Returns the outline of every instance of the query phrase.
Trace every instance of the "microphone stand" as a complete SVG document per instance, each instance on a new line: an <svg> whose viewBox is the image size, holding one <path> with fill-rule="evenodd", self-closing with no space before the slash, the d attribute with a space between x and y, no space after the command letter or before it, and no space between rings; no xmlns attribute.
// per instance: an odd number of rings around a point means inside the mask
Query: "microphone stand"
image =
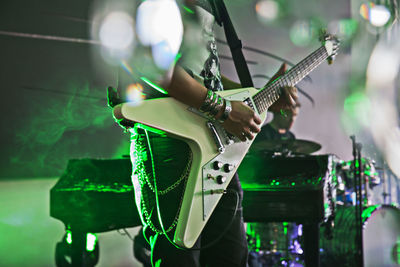
<svg viewBox="0 0 400 267"><path fill-rule="evenodd" d="M361 150L362 146L360 143L356 143L355 136L353 135L349 137L352 139L353 153L353 157L354 159L352 165L353 165L354 179L354 186L356 195L355 214L356 236L355 241L356 253L355 257L356 266L364 267L363 260L363 241L362 230L363 226L362 215L362 202L363 204L362 195L362 181L361 177L362 171L362 165Z"/></svg>

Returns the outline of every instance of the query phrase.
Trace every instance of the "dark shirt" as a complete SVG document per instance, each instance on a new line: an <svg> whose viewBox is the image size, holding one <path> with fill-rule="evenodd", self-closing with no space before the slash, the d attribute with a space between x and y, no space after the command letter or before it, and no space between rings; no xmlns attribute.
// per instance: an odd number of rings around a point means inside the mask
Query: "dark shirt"
<svg viewBox="0 0 400 267"><path fill-rule="evenodd" d="M256 143L257 142L268 140L290 140L295 139L295 135L291 132L290 131L286 131L286 133L282 134L280 133L276 130L269 124L266 124L266 125L262 127L261 131L257 136L254 142Z"/></svg>
<svg viewBox="0 0 400 267"><path fill-rule="evenodd" d="M283 148L279 144L275 144L274 141L281 140L294 140L295 136L292 132L288 131L282 134L275 130L269 123L261 128L261 132L257 135L250 149L249 153L257 153L257 154L261 153L265 155L271 156L278 152L283 153Z"/></svg>

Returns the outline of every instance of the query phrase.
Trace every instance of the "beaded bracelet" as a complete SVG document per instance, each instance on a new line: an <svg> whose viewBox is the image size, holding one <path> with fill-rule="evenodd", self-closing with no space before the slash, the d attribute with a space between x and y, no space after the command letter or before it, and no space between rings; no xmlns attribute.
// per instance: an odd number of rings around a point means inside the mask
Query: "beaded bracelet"
<svg viewBox="0 0 400 267"><path fill-rule="evenodd" d="M216 96L216 95L213 91L209 90L208 89L206 97L201 107L200 106L200 111L204 112L208 112L210 110L210 106Z"/></svg>
<svg viewBox="0 0 400 267"><path fill-rule="evenodd" d="M211 103L207 112L211 115L210 113L215 110L217 104L219 99L219 97L214 91L213 94L213 98Z"/></svg>
<svg viewBox="0 0 400 267"><path fill-rule="evenodd" d="M220 119L217 120L221 123L222 123L228 118L230 113L232 110L231 102L230 101L223 98L216 93L211 90L208 90L207 93L206 98L205 98L203 103L200 108L200 111L214 117L224 108L223 113Z"/></svg>
<svg viewBox="0 0 400 267"><path fill-rule="evenodd" d="M224 100L221 96L217 95L217 99L216 104L212 106L210 111L209 112L210 115L213 116L217 115L222 108L224 104Z"/></svg>

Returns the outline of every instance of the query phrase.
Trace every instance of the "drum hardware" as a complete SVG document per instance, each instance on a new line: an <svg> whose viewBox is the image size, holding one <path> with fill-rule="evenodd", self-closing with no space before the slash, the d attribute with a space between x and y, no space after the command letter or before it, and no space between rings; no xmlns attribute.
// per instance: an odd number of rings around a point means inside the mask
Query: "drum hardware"
<svg viewBox="0 0 400 267"><path fill-rule="evenodd" d="M302 225L288 222L270 222L268 223L247 223L247 232L249 248L250 266L304 266L303 250L300 244L302 236Z"/></svg>
<svg viewBox="0 0 400 267"><path fill-rule="evenodd" d="M387 189L388 180L390 177L389 175L385 176L385 170L386 169L382 168L383 169L382 176L382 185L383 191L382 193L383 203L387 204L389 203L390 195L390 191L388 187ZM389 184L390 186L390 183Z"/></svg>
<svg viewBox="0 0 400 267"><path fill-rule="evenodd" d="M249 266L304 266L302 245L304 237L302 233L302 225L289 224L286 233L284 223L269 223L251 224L247 223L247 228L250 256L254 264ZM400 254L398 253L400 245L400 210L398 206L392 205L373 205L365 208L362 213L363 253L363 261L365 267L387 266L398 266L400 263ZM355 206L338 206L336 210L336 215L333 223L334 227L332 231L333 239L327 238L325 234L327 223L323 224L320 229L320 234L321 266L330 267L351 267L355 266L354 259L356 255L356 245L354 242L357 232L355 216Z"/></svg>
<svg viewBox="0 0 400 267"><path fill-rule="evenodd" d="M365 267L386 266L398 266L400 263L400 258L397 251L400 239L400 210L397 206L391 205L373 205L365 208L362 213L362 226L361 230L363 235L363 262ZM355 218L355 206L338 206L336 210L335 223L333 230L333 239L329 240L321 235L320 244L322 250L321 255L321 266L331 267L344 266L355 266L354 259L357 253L354 241L358 231ZM325 230L321 228L321 232Z"/></svg>
<svg viewBox="0 0 400 267"><path fill-rule="evenodd" d="M355 262L356 266L364 266L363 246L363 242L362 223L363 225L362 216L362 208L363 204L362 199L363 199L362 190L363 182L361 178L362 169L361 150L362 146L361 143L356 143L356 139L354 135L350 136L350 138L352 141L352 148L353 146L352 152L354 161L353 162L354 184L355 191L356 195L355 216L355 229L356 233L355 240L355 249L356 253L355 258Z"/></svg>
<svg viewBox="0 0 400 267"><path fill-rule="evenodd" d="M257 138L254 143L250 149L250 151L257 153L262 153L279 155L286 156L304 154L310 154L317 151L321 148L321 145L317 143L312 141L296 139L280 140L267 140L257 141Z"/></svg>
<svg viewBox="0 0 400 267"><path fill-rule="evenodd" d="M355 163L353 159L349 161L339 161L337 165L336 172L337 182L336 186L337 198L336 205L356 205L356 201L355 199L356 195L354 183L354 169ZM382 169L374 165L376 164L374 160L365 157L361 158L362 170L361 177L362 181L362 185L363 205L366 206L377 204L372 201L373 193L373 189L377 186L382 184L383 178L380 178L381 174L377 170Z"/></svg>

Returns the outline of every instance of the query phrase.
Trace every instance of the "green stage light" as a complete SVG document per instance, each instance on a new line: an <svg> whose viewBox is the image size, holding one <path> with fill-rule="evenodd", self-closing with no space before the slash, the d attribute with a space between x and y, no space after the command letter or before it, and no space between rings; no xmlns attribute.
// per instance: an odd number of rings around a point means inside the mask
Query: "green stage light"
<svg viewBox="0 0 400 267"><path fill-rule="evenodd" d="M86 238L86 250L90 252L93 251L94 251L97 241L97 237L96 235L91 233L87 233Z"/></svg>
<svg viewBox="0 0 400 267"><path fill-rule="evenodd" d="M70 231L68 229L66 232L66 241L68 244L72 244L72 235Z"/></svg>

